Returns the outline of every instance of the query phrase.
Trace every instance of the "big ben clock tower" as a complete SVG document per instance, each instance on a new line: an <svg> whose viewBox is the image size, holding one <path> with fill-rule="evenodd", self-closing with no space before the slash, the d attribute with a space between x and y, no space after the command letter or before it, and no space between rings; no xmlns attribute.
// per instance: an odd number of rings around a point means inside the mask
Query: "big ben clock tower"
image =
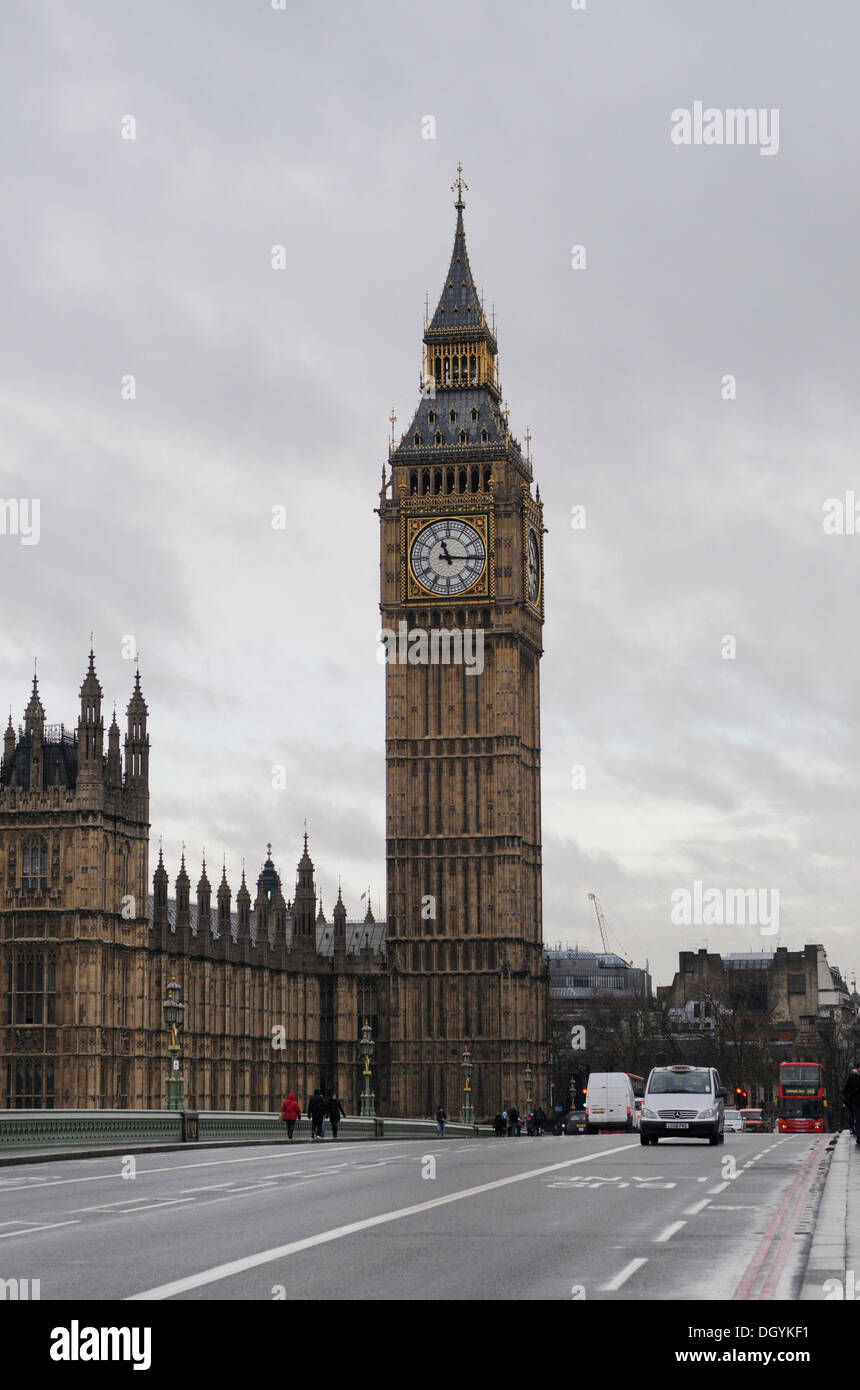
<svg viewBox="0 0 860 1390"><path fill-rule="evenodd" d="M441 1103L453 1120L464 1105L463 1051L471 1055L471 1105L478 1120L505 1105L547 1104L546 989L542 952L539 673L544 610L543 525L539 490L533 495L532 463L510 431L499 388L498 348L473 280L466 249L462 171L458 168L455 237L448 273L434 314L425 324L421 399L410 427L390 452L391 474L380 496L382 629L386 635L387 939L391 983L381 1100L389 1114L432 1115Z"/></svg>

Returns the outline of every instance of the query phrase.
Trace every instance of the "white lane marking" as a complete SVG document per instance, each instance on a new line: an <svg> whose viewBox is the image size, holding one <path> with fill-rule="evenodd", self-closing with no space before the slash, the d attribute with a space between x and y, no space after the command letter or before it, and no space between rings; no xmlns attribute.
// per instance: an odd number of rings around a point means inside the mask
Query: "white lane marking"
<svg viewBox="0 0 860 1390"><path fill-rule="evenodd" d="M267 1161L271 1163L272 1155L268 1154L237 1159L212 1160L181 1164L166 1165L152 1169L137 1169L137 1178L147 1175L157 1175L161 1173L212 1166L227 1166L240 1163ZM122 1172L116 1171L76 1178L45 1178L44 1186L56 1186L115 1179L122 1179ZM414 1144L409 1151L405 1151L400 1157L416 1157ZM294 1161L300 1157L305 1157L291 1150L290 1160ZM456 1149L452 1147L447 1153L457 1153ZM353 1141L357 1143L368 1143L368 1141ZM310 1150L316 1154L319 1150ZM387 1142L380 1140L380 1145Z"/></svg>
<svg viewBox="0 0 860 1390"><path fill-rule="evenodd" d="M684 1215L689 1216L698 1214L703 1210L710 1205L710 1198L708 1196L684 1211Z"/></svg>
<svg viewBox="0 0 860 1390"><path fill-rule="evenodd" d="M273 1183L257 1183L250 1186L245 1186L229 1189L231 1190L223 1195L231 1195L239 1193L254 1191L268 1191L273 1190L277 1185Z"/></svg>
<svg viewBox="0 0 860 1390"><path fill-rule="evenodd" d="M707 1191L712 1195L718 1195L730 1186L730 1181L724 1181Z"/></svg>
<svg viewBox="0 0 860 1390"><path fill-rule="evenodd" d="M232 1187L230 1182L218 1184L205 1184L189 1189L180 1189L180 1194L216 1191Z"/></svg>
<svg viewBox="0 0 860 1390"><path fill-rule="evenodd" d="M76 1219L60 1222L43 1224L27 1227L22 1230L11 1231L0 1233L0 1239L8 1238L12 1236L38 1232L43 1230L52 1229L62 1226L66 1226L70 1224L80 1224Z"/></svg>
<svg viewBox="0 0 860 1390"><path fill-rule="evenodd" d="M682 1228L687 1224L685 1220L681 1220L673 1223L667 1227L660 1235L655 1238L655 1243L663 1243L669 1240Z"/></svg>
<svg viewBox="0 0 860 1390"><path fill-rule="evenodd" d="M714 1204L710 1210L716 1210L723 1211L727 1210L731 1211L742 1210L758 1210L757 1205L720 1205Z"/></svg>
<svg viewBox="0 0 860 1390"><path fill-rule="evenodd" d="M610 1292L616 1291L640 1268L648 1262L647 1257L637 1257L630 1262L622 1271L611 1280L605 1284L601 1286L601 1291Z"/></svg>
<svg viewBox="0 0 860 1390"><path fill-rule="evenodd" d="M166 1199L153 1203L124 1209L118 1212L113 1212L110 1214L134 1214L139 1211L160 1208L194 1201L194 1197L185 1197L187 1198Z"/></svg>
<svg viewBox="0 0 860 1390"><path fill-rule="evenodd" d="M446 1205L582 1163L606 1157L606 1150L528 1171L455 1192L405 1208L395 1210L322 1232L316 1235L236 1260L128 1297L126 1301L161 1300L203 1285L219 1281L258 1266L269 1263L300 1251L337 1240L353 1234ZM633 1149L639 1145L626 1144L611 1151L617 1153Z"/></svg>
<svg viewBox="0 0 860 1390"><path fill-rule="evenodd" d="M162 1198L145 1205L139 1205L146 1200L144 1195L136 1198L124 1200L120 1202L107 1203L80 1209L74 1209L77 1213L99 1212L112 1215L121 1214L132 1214L139 1210L150 1209L154 1207L171 1205L182 1202L195 1200L191 1198Z"/></svg>

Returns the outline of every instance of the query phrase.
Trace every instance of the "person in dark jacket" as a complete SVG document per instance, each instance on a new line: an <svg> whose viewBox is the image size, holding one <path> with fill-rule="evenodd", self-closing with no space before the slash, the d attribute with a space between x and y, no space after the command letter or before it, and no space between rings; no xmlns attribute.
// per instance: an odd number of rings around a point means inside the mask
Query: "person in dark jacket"
<svg viewBox="0 0 860 1390"><path fill-rule="evenodd" d="M505 1135L506 1123L501 1113L497 1113L493 1122L493 1128L497 1137L502 1137Z"/></svg>
<svg viewBox="0 0 860 1390"><path fill-rule="evenodd" d="M333 1090L329 1093L327 1114L331 1125L333 1139L337 1140L338 1134L338 1127L341 1116L345 1118L345 1112L339 1099L336 1092Z"/></svg>
<svg viewBox="0 0 860 1390"><path fill-rule="evenodd" d="M535 1130L537 1135L543 1135L546 1123L546 1114L542 1107L538 1107L534 1113Z"/></svg>
<svg viewBox="0 0 860 1390"><path fill-rule="evenodd" d="M508 1124L508 1136L518 1137L519 1133L519 1128L520 1118L518 1109L513 1105L508 1108L507 1120Z"/></svg>
<svg viewBox="0 0 860 1390"><path fill-rule="evenodd" d="M301 1109L297 1102L294 1092L290 1091L283 1102L281 1107L282 1119L287 1125L288 1140L292 1141L296 1123L301 1117Z"/></svg>
<svg viewBox="0 0 860 1390"><path fill-rule="evenodd" d="M327 1112L327 1102L320 1089L316 1089L309 1101L308 1110L311 1120L312 1131L311 1136L312 1141L318 1138L322 1139L324 1135L324 1123Z"/></svg>
<svg viewBox="0 0 860 1390"><path fill-rule="evenodd" d="M447 1119L447 1115L441 1104L437 1109L436 1115L437 1133L437 1137L444 1138L445 1126Z"/></svg>
<svg viewBox="0 0 860 1390"><path fill-rule="evenodd" d="M848 1076L843 1093L843 1102L848 1108L851 1114L856 1143L860 1147L860 1061L858 1061Z"/></svg>

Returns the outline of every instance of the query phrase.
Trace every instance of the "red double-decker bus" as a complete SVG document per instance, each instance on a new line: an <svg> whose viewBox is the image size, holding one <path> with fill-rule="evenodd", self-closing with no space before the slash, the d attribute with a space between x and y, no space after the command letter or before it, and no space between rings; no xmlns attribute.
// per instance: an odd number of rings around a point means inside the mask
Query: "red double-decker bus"
<svg viewBox="0 0 860 1390"><path fill-rule="evenodd" d="M782 1062L779 1067L777 1111L778 1129L779 1133L819 1133L828 1130L828 1119L823 1068L821 1064L809 1062Z"/></svg>

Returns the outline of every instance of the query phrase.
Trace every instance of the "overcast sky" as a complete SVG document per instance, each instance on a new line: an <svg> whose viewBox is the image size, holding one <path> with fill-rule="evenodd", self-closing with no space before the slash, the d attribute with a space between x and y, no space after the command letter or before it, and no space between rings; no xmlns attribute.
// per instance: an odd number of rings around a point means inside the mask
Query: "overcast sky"
<svg viewBox="0 0 860 1390"><path fill-rule="evenodd" d="M579 12L566 0L397 3L141 0L120 5L47 3L6 13L2 65L2 498L40 498L40 544L1 535L0 697L21 719L36 656L48 721L75 723L91 628L107 707L123 716L134 676L122 638L136 639L150 715L153 847L162 834L171 880L185 839L195 882L202 845L218 873L223 850L235 892L243 855L255 877L269 838L289 896L305 818L327 911L340 875L351 916L370 883L375 906L384 893L384 674L378 663L378 492L393 407L404 430L416 405L425 291L435 304L447 266L455 220L449 186L462 159L471 268L497 318L503 385L516 435L531 429L535 476L546 505L546 625L541 677L545 939L600 949L588 893L597 891L626 954L669 981L680 949L745 950L820 941L847 975L858 967L858 582L860 534L825 534L824 503L859 488L857 80L860 16L855 0L591 1ZM699 880L705 888L779 890L779 935L763 937L758 926L673 925L670 894ZM779 147L673 144L672 111L706 107L779 110ZM271 529L276 505L289 507L287 530ZM586 506L586 529L571 529L572 507ZM725 375L736 376L736 400L721 397ZM121 398L124 376L135 377L136 399Z"/></svg>

